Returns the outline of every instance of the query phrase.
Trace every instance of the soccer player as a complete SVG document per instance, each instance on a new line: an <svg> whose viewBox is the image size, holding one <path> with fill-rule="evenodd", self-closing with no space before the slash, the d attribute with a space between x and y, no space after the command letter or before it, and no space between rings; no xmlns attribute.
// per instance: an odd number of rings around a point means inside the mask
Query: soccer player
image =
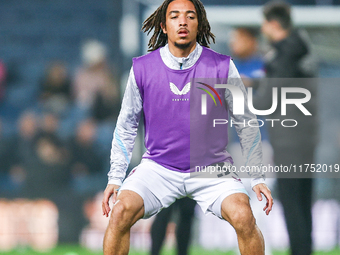
<svg viewBox="0 0 340 255"><path fill-rule="evenodd" d="M240 179L236 178L191 178L190 167L191 156L190 137L191 133L210 133L205 145L201 147L206 166L223 162L232 163L231 157L225 149L228 141L226 126L220 130L226 136L216 136L210 125L195 125L191 123L190 108L192 97L191 93L199 93L198 89L194 90L189 80L196 77L229 79L246 95L245 90L235 66L230 57L219 54L209 49L208 43L215 38L211 32L204 7L199 0L166 0L144 23L143 28L144 32L154 31L148 46L152 52L144 56L134 59L112 143L111 158L111 168L108 175L109 181L105 190L102 204L103 214L107 216L110 212L109 199L112 195L114 204L104 240L104 254L128 254L129 246L130 228L138 219L151 217L163 208L170 206L177 198L188 196L194 199L205 213L212 213L220 218L228 221L236 230L241 254L264 254L264 240L253 216L249 203L249 198ZM261 153L260 134L258 129L240 124L237 127L247 165L261 167ZM123 182L130 159L142 110L144 112L146 152L141 162ZM252 188L260 201L263 193L267 200L264 210L268 215L272 208L273 200L270 191L264 182L263 172L253 172ZM230 90L223 89L223 106L230 109L231 118L238 122L246 121L256 118L245 104L245 115L233 115L232 96ZM224 107L213 110L228 113ZM206 108L212 107L210 99Z"/></svg>

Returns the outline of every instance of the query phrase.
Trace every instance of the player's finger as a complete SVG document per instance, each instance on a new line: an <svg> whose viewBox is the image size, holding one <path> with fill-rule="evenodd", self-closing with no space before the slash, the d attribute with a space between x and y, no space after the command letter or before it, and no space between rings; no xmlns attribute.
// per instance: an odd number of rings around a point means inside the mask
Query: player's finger
<svg viewBox="0 0 340 255"><path fill-rule="evenodd" d="M265 207L264 206L263 211L265 211L268 216L266 209L267 210L269 206L269 202L267 200Z"/></svg>
<svg viewBox="0 0 340 255"><path fill-rule="evenodd" d="M262 199L261 190L259 189L255 189L255 192L258 200L261 201L262 201Z"/></svg>
<svg viewBox="0 0 340 255"><path fill-rule="evenodd" d="M102 206L103 214L104 215L107 217L108 217L108 215L111 209L110 210L109 203L109 198L110 198L112 194L111 192L106 192L105 190L104 195L104 197L102 202Z"/></svg>
<svg viewBox="0 0 340 255"><path fill-rule="evenodd" d="M266 211L266 213L268 216L270 212L271 212L273 204L273 200L272 197L269 201L269 203L268 207Z"/></svg>
<svg viewBox="0 0 340 255"><path fill-rule="evenodd" d="M106 207L104 202L102 202L102 208L103 216L104 214L107 218L107 212Z"/></svg>
<svg viewBox="0 0 340 255"><path fill-rule="evenodd" d="M107 204L104 202L102 202L102 206L103 216L104 214L107 218L108 216L108 212L109 214L110 209L108 205L109 204Z"/></svg>
<svg viewBox="0 0 340 255"><path fill-rule="evenodd" d="M267 200L265 207L263 208L263 212L264 211L268 208L269 204Z"/></svg>
<svg viewBox="0 0 340 255"><path fill-rule="evenodd" d="M263 191L264 196L265 195L267 202L265 207L264 208L265 213L266 211L266 215L270 215L269 214L272 209L273 203L273 199L271 195L271 193L269 189L267 189Z"/></svg>
<svg viewBox="0 0 340 255"><path fill-rule="evenodd" d="M266 199L266 204L264 208L263 207L263 211L267 211L266 210L269 206L269 198L267 193L265 189L264 191L261 192L264 194L264 195Z"/></svg>

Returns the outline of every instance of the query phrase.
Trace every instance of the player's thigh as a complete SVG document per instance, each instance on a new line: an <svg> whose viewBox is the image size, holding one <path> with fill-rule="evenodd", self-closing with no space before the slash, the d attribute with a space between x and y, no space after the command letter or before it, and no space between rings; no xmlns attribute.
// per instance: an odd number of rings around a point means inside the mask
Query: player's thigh
<svg viewBox="0 0 340 255"><path fill-rule="evenodd" d="M143 159L141 163L136 168L131 171L130 175L126 178L119 191L130 190L135 192L141 196L144 202L144 214L143 218L148 218L158 213L163 208L169 207L177 198L184 196L184 191L181 191L182 179L183 179L181 173L169 170L151 160Z"/></svg>
<svg viewBox="0 0 340 255"><path fill-rule="evenodd" d="M221 210L222 203L226 197L236 194L241 193L246 195L244 196L249 196L243 185L240 179L228 178L189 178L187 181L187 186L188 193L198 204L202 210L205 214L212 213L218 217L222 219Z"/></svg>
<svg viewBox="0 0 340 255"><path fill-rule="evenodd" d="M248 225L255 224L255 220L251 209L249 201L249 197L246 194L242 193L235 193L228 196L222 201L221 208L221 216L230 223L236 228L238 228L244 225Z"/></svg>

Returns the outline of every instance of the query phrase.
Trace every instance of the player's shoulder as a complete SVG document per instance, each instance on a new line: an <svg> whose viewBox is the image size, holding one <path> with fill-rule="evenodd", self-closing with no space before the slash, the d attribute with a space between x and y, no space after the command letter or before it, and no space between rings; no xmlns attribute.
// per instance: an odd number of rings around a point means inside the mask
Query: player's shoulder
<svg viewBox="0 0 340 255"><path fill-rule="evenodd" d="M144 55L133 58L133 62L134 64L139 63L141 63L146 64L151 61L154 61L155 57L161 56L160 55L160 48L157 49L151 52L147 53Z"/></svg>
<svg viewBox="0 0 340 255"><path fill-rule="evenodd" d="M230 56L219 53L215 51L210 48L204 47L203 45L203 50L204 54L210 57L212 57L223 60L228 61L230 61L232 58Z"/></svg>

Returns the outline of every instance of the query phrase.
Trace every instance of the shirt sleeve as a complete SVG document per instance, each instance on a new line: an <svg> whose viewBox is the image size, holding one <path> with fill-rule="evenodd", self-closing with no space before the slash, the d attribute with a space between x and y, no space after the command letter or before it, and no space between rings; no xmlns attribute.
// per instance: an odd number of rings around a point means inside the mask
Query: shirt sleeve
<svg viewBox="0 0 340 255"><path fill-rule="evenodd" d="M110 160L110 170L108 174L108 184L121 185L125 177L128 166L130 162L137 132L142 110L142 100L139 89L136 82L132 66L129 76L124 96L122 102L121 110L120 111L115 130L114 129Z"/></svg>
<svg viewBox="0 0 340 255"><path fill-rule="evenodd" d="M258 124L253 120L256 120L256 116L250 111L248 107L248 103L247 92L235 65L231 59L230 64L228 78L228 83L237 87L241 90L244 96L244 115L233 114L233 98L232 94L230 90L226 89L225 96L226 102L230 112L231 120L233 126L235 126L236 131L239 137L243 158L246 166L255 167L256 171L249 171L248 173L252 179L251 184L252 189L257 184L265 182L265 176L262 169L262 154L261 135L260 131L258 127L253 127ZM249 126L247 122L252 120L252 126Z"/></svg>

